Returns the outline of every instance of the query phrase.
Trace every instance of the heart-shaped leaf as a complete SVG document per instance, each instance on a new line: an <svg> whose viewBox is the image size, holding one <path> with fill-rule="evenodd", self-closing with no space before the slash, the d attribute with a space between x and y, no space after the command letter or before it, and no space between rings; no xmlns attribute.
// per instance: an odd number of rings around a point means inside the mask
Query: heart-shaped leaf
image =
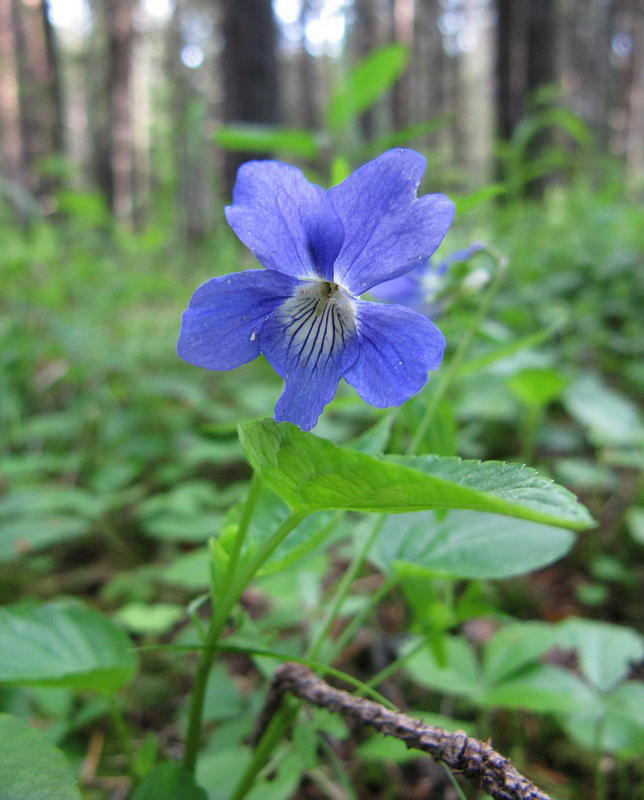
<svg viewBox="0 0 644 800"><path fill-rule="evenodd" d="M46 739L44 735L20 719L8 714L0 714L0 797L7 800L78 800L82 800L75 777L62 752Z"/></svg>
<svg viewBox="0 0 644 800"><path fill-rule="evenodd" d="M132 644L127 635L107 617L89 608L59 604L48 604L27 609L5 608L0 610L0 682L54 686L67 686L110 693L128 683L136 671L137 661Z"/></svg>
<svg viewBox="0 0 644 800"><path fill-rule="evenodd" d="M459 578L492 579L507 578L540 568L561 558L572 546L575 537L568 530L498 515L471 511L452 510L447 512L420 512L390 516L385 523L370 554L370 559L379 569L388 572L401 562L432 573Z"/></svg>
<svg viewBox="0 0 644 800"><path fill-rule="evenodd" d="M592 517L570 492L529 468L511 463L466 461L451 457L423 456L419 457L385 456L378 457L337 446L312 434L303 432L295 425L263 420L240 426L240 437L246 457L268 487L293 507L311 511L333 509L396 513L434 509L468 509L498 513L566 528L579 529L592 525Z"/></svg>

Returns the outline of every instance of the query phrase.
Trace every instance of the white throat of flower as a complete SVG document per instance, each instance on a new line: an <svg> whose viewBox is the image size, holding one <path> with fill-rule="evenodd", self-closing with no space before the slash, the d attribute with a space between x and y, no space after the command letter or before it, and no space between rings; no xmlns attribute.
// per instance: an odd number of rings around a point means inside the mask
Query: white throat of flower
<svg viewBox="0 0 644 800"><path fill-rule="evenodd" d="M284 334L287 341L287 355L292 359L294 364L314 370L324 369L331 358L338 353L355 334L356 324L355 303L339 284L329 281L312 281L300 285L294 295L283 303L276 313L284 327Z"/></svg>

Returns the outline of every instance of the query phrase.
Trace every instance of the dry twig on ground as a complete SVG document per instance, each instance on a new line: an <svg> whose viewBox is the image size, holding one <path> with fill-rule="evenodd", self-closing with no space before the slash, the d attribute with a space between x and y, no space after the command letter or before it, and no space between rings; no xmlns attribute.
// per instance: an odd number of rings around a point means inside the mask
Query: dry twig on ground
<svg viewBox="0 0 644 800"><path fill-rule="evenodd" d="M353 720L372 727L381 733L400 739L410 748L424 751L456 772L463 774L472 784L486 792L496 800L551 800L548 795L519 773L512 763L497 752L488 744L468 736L462 731L450 732L441 728L427 725L405 714L391 710L382 705L334 688L318 677L302 664L287 663L280 666L275 672L257 728L255 740L259 740L287 692L313 705L348 716Z"/></svg>

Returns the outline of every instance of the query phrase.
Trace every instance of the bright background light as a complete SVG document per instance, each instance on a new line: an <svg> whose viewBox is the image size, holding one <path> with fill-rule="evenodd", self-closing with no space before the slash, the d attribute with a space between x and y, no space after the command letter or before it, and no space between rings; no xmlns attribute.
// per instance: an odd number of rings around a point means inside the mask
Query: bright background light
<svg viewBox="0 0 644 800"><path fill-rule="evenodd" d="M80 35L89 33L91 26L91 14L87 0L49 0L49 16L53 25L64 30ZM174 9L174 0L143 0L142 8L146 16L155 22L164 22L169 19Z"/></svg>
<svg viewBox="0 0 644 800"><path fill-rule="evenodd" d="M181 59L184 65L192 69L198 68L204 62L204 53L201 47L195 44L188 44L181 49Z"/></svg>
<svg viewBox="0 0 644 800"><path fill-rule="evenodd" d="M288 25L295 23L298 19L300 13L301 5L299 0L274 0L274 10L280 21L285 24Z"/></svg>
<svg viewBox="0 0 644 800"><path fill-rule="evenodd" d="M91 27L91 17L88 5L86 0L50 0L49 7L49 17L53 25L64 30L82 35L88 33Z"/></svg>

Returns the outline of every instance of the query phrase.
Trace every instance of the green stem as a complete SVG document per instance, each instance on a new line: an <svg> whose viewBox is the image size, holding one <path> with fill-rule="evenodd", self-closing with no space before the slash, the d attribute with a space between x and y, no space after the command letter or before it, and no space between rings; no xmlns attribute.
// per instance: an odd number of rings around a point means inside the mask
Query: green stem
<svg viewBox="0 0 644 800"><path fill-rule="evenodd" d="M209 674L214 662L216 647L230 610L234 605L236 598L231 603L227 602L231 587L250 521L261 487L261 481L255 472L253 473L245 504L232 547L228 564L219 593L213 583L211 589L215 610L210 619L208 630L202 637L203 648L200 650L190 704L189 719L184 758L184 766L189 772L194 770L200 743L204 700ZM219 602L216 601L215 594L219 594Z"/></svg>
<svg viewBox="0 0 644 800"><path fill-rule="evenodd" d="M595 794L596 800L606 800L608 780L606 772L603 768L602 761L602 742L605 718L597 720L595 726L593 747L595 760L594 768L595 776Z"/></svg>
<svg viewBox="0 0 644 800"><path fill-rule="evenodd" d="M467 800L467 799L454 774L448 766L441 761L439 763L448 777L458 796L459 800Z"/></svg>
<svg viewBox="0 0 644 800"><path fill-rule="evenodd" d="M204 702L208 679L215 658L216 646L225 625L228 613L224 614L215 612L211 618L205 641L199 653L190 705L188 727L184 757L184 766L187 771L194 772L197 757L201 741L201 732ZM219 612L225 606L221 605L218 609Z"/></svg>
<svg viewBox="0 0 644 800"><path fill-rule="evenodd" d="M291 531L309 515L310 511L306 510L298 510L296 511L291 511L289 515L259 549L255 555L241 572L237 582L233 581L231 584L232 589L236 592L238 598L260 568L268 558L272 554Z"/></svg>
<svg viewBox="0 0 644 800"><path fill-rule="evenodd" d="M523 417L521 427L522 437L520 457L521 461L525 464L529 464L533 463L536 450L537 436L543 413L542 406L529 406L523 410Z"/></svg>
<svg viewBox="0 0 644 800"><path fill-rule="evenodd" d="M430 397L422 419L413 436L407 451L406 455L415 455L430 425L434 415L440 403L452 382L460 366L464 356L487 314L500 285L501 280L507 265L507 259L502 255L488 249L480 251L489 254L496 260L497 266L494 277L487 289L477 313L467 332L460 343L446 370L442 373L436 389Z"/></svg>
<svg viewBox="0 0 644 800"><path fill-rule="evenodd" d="M225 597L229 590L237 567L251 518L257 502L261 488L261 479L258 474L254 472L249 486L245 504L232 547L226 572L223 582L221 596Z"/></svg>
<svg viewBox="0 0 644 800"><path fill-rule="evenodd" d="M267 762L271 752L284 737L299 708L299 702L291 698L284 698L279 708L273 716L266 730L255 748L250 762L244 771L234 791L229 800L242 800L252 787L257 776Z"/></svg>
<svg viewBox="0 0 644 800"><path fill-rule="evenodd" d="M121 707L114 695L110 695L108 700L110 715L126 761L128 772L132 777L135 777L133 771L133 762L132 755L131 738L124 719Z"/></svg>
<svg viewBox="0 0 644 800"><path fill-rule="evenodd" d="M228 568L225 588L226 593L212 615L204 644L200 650L191 700L184 758L184 766L187 771L194 772L200 744L204 702L208 679L215 657L218 643L229 615L245 589L263 563L296 525L304 519L308 512L297 511L290 514L264 544L237 577ZM237 567L241 543L236 549L238 553L236 560ZM246 520L246 526L250 517L250 513Z"/></svg>
<svg viewBox="0 0 644 800"><path fill-rule="evenodd" d="M337 588L330 607L307 652L307 657L313 660L318 659L321 648L343 605L354 581L361 569L386 519L386 515L381 513L376 520L370 532L349 568L344 574Z"/></svg>
<svg viewBox="0 0 644 800"><path fill-rule="evenodd" d="M255 749L251 760L241 777L230 800L242 800L253 785L257 776L265 764L270 754L286 733L299 708L299 701L290 699L284 701L273 717L267 729ZM335 593L331 607L307 652L307 658L315 660L345 600L352 583L360 570L386 518L386 515L379 515L370 533L350 567L344 575Z"/></svg>
<svg viewBox="0 0 644 800"><path fill-rule="evenodd" d="M344 791L344 795L350 800L357 800L357 796L344 768L334 750L327 740L324 736L320 736L319 741L320 747L325 753ZM329 798L337 797L337 789L335 793L329 793Z"/></svg>

